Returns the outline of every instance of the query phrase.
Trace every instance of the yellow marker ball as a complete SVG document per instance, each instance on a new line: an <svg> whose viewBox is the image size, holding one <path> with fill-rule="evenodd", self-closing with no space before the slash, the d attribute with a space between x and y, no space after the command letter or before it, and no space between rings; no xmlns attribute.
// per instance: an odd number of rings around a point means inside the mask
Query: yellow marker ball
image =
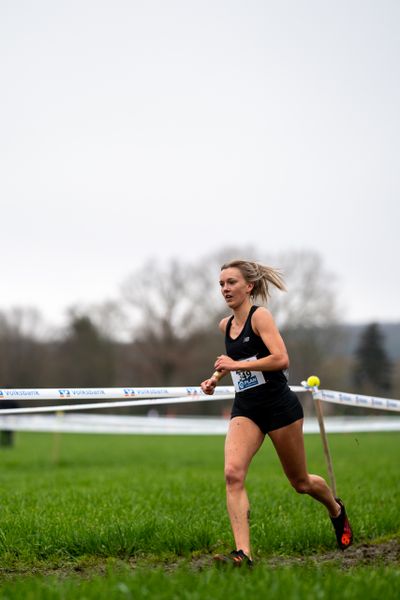
<svg viewBox="0 0 400 600"><path fill-rule="evenodd" d="M319 377L314 375L309 377L308 376L307 382L308 386L313 387L318 387L320 384L320 379L318 378Z"/></svg>

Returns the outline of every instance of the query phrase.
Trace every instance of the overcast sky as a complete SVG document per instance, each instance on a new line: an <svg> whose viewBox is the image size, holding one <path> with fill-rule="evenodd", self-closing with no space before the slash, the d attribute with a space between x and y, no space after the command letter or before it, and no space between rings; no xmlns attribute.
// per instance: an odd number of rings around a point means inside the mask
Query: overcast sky
<svg viewBox="0 0 400 600"><path fill-rule="evenodd" d="M400 320L399 285L400 223L400 2L396 0L192 0L35 0L0 0L0 96L1 310L16 306L37 306L49 322L60 322L68 305L103 301L118 295L123 280L150 257L196 259L229 244L253 244L264 253L307 249L319 251L326 267L337 276L337 286L346 321Z"/></svg>

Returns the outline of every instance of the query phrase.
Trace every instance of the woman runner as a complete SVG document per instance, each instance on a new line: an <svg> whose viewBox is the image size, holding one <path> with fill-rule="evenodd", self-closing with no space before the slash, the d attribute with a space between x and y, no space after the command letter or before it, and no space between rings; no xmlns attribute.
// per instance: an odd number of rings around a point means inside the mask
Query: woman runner
<svg viewBox="0 0 400 600"><path fill-rule="evenodd" d="M233 314L220 322L219 328L225 335L226 355L218 356L214 366L216 370L211 377L200 384L205 394L213 394L218 381L230 371L235 389L235 396L225 446L225 472L227 507L236 547L229 556L217 555L214 559L238 566L253 565L250 544L249 517L249 501L244 485L249 465L268 434L275 448L285 473L291 484L297 492L309 495L323 504L327 509L335 530L338 545L342 550L351 545L353 535L343 502L334 497L324 478L307 472L303 433L303 409L297 397L290 389L284 372L289 366L289 358L285 345L271 314L266 308L253 304L252 299L258 297L267 303L270 284L285 291L285 285L278 271L258 263L242 260L235 260L221 266L220 285L222 294Z"/></svg>

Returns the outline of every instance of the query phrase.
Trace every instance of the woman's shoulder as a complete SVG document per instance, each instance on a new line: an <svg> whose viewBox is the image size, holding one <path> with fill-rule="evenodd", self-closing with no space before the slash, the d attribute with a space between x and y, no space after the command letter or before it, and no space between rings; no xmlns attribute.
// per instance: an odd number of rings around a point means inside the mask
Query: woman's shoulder
<svg viewBox="0 0 400 600"><path fill-rule="evenodd" d="M251 318L251 322L252 326L257 334L259 328L267 327L270 325L275 325L274 320L270 310L263 306L258 306L254 311Z"/></svg>
<svg viewBox="0 0 400 600"><path fill-rule="evenodd" d="M257 318L255 319L264 318L272 318L272 315L269 309L264 306L260 306L254 305L253 308L252 318Z"/></svg>
<svg viewBox="0 0 400 600"><path fill-rule="evenodd" d="M226 317L225 317L220 321L219 326L219 328L222 333L225 333L227 325L229 321L232 317L230 316Z"/></svg>

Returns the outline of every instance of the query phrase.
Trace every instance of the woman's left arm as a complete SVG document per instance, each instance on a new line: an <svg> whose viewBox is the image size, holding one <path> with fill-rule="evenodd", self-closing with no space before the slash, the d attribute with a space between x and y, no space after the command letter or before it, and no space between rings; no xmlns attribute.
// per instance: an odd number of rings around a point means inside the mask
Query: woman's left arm
<svg viewBox="0 0 400 600"><path fill-rule="evenodd" d="M260 336L262 340L270 352L269 356L255 360L249 361L235 361L225 355L220 355L215 363L215 369L233 371L238 370L261 371L271 371L284 370L289 367L289 359L286 347L277 327L271 314L267 309L261 307L252 315L252 326L255 333Z"/></svg>

